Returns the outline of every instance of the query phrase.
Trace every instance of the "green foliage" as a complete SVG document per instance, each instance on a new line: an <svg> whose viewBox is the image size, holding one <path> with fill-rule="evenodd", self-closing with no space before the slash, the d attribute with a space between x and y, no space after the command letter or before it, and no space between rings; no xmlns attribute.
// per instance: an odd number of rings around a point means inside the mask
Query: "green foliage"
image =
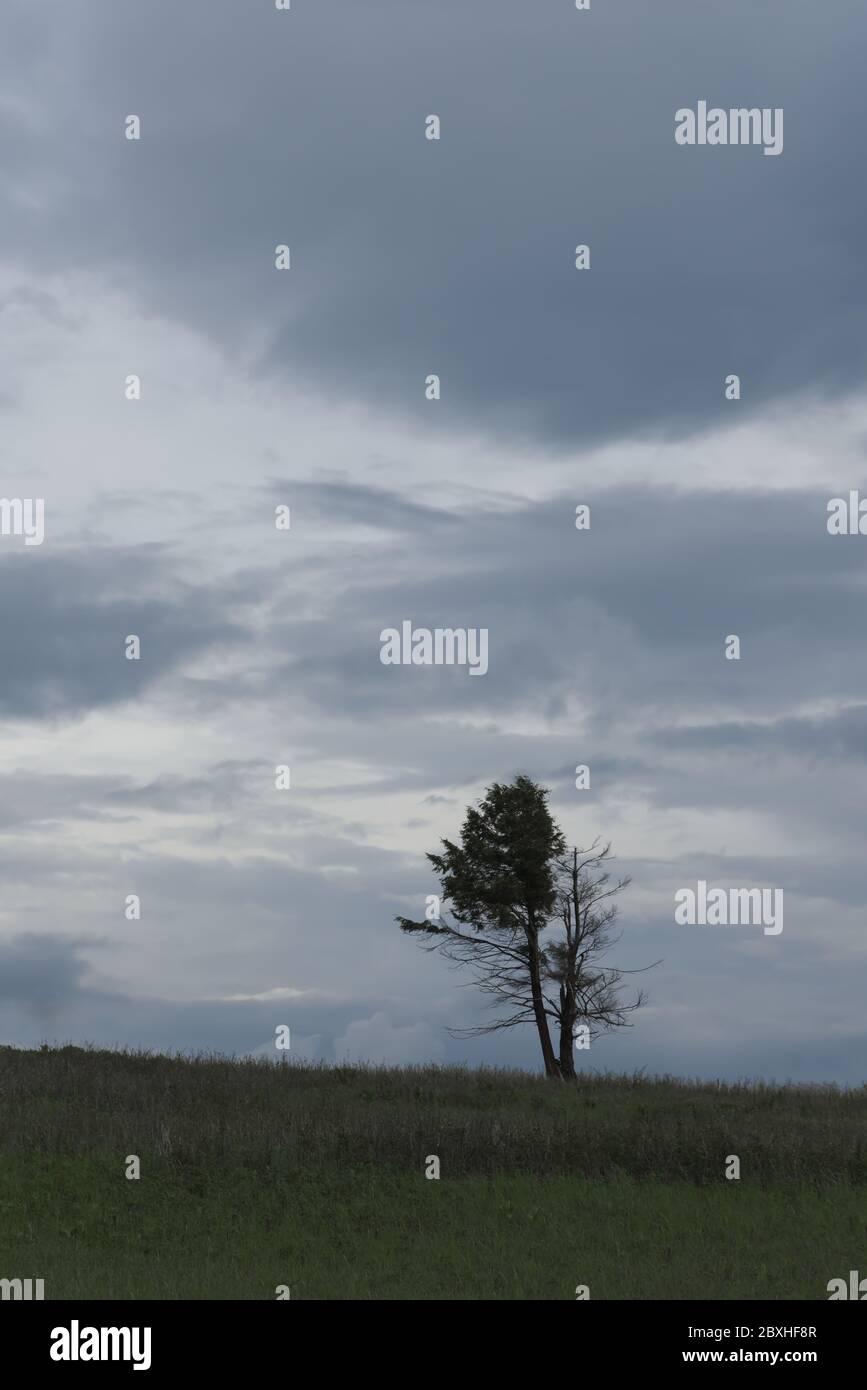
<svg viewBox="0 0 867 1390"><path fill-rule="evenodd" d="M525 775L520 775L509 785L496 783L489 788L479 808L468 809L462 828L460 846L443 840L444 854L427 856L436 871L456 920L479 930L488 928L513 930L516 919L526 923L528 917L541 927L555 909L555 861L565 848L564 838L547 807L547 792Z"/></svg>

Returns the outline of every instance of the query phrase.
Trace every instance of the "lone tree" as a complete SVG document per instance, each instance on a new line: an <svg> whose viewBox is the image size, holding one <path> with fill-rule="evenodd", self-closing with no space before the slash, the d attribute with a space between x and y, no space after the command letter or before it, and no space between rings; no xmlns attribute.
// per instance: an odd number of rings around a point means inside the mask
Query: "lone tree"
<svg viewBox="0 0 867 1390"><path fill-rule="evenodd" d="M477 1036L533 1021L536 1027L547 1077L574 1077L573 1046L578 1029L585 1023L589 1036L627 1024L627 1015L644 1002L641 992L632 1004L620 1004L617 991L623 971L599 968L598 957L613 943L609 928L617 913L611 898L628 884L626 879L612 883L604 866L611 846L567 852L565 837L547 807L547 791L522 773L510 784L492 784L479 806L467 809L458 844L443 840L443 853L427 855L441 882L443 901L450 904L451 923L440 914L422 922L398 916L401 930L423 936L428 946L458 965L470 966L479 989L489 996L498 1016L488 1023L455 1032L460 1036ZM552 1044L549 1020L559 1025L559 1061Z"/></svg>

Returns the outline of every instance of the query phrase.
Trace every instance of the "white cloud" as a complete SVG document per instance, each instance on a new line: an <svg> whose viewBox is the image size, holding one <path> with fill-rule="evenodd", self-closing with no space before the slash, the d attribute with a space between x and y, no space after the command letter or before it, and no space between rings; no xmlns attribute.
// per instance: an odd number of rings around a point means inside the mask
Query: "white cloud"
<svg viewBox="0 0 867 1390"><path fill-rule="evenodd" d="M334 1054L336 1062L348 1062L397 1065L407 1065L441 1060L445 1051L441 1038L429 1024L420 1020L410 1025L394 1025L381 1010L365 1019L356 1020L349 1024L344 1034L334 1041Z"/></svg>

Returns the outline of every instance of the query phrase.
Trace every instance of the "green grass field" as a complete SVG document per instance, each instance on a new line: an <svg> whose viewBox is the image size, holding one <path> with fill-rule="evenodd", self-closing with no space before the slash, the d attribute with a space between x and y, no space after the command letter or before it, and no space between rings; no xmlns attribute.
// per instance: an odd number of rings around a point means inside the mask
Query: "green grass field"
<svg viewBox="0 0 867 1390"><path fill-rule="evenodd" d="M46 1298L275 1299L278 1285L290 1286L292 1299L574 1299L577 1285L588 1285L591 1299L827 1299L827 1280L867 1266L867 1088L847 1092L829 1088L705 1085L662 1079L590 1076L573 1085L557 1085L522 1073L429 1068L324 1068L71 1049L28 1051L0 1048L0 1278L44 1278ZM729 1154L740 1157L740 1180L724 1177ZM424 1177L429 1154L440 1158L440 1180ZM129 1155L140 1158L140 1180L126 1178Z"/></svg>

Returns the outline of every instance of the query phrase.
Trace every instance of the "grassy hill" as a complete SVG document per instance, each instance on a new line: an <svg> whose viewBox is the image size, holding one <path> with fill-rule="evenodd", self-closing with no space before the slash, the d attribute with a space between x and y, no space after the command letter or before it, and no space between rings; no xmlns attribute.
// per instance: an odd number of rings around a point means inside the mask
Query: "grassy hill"
<svg viewBox="0 0 867 1390"><path fill-rule="evenodd" d="M568 1087L521 1073L443 1068L329 1068L65 1048L25 1051L0 1047L0 1277L44 1278L46 1298L274 1299L283 1284L295 1299L574 1299L576 1286L588 1284L591 1298L827 1299L827 1280L867 1266L867 1091L830 1088L695 1084L664 1078L589 1076ZM440 1180L424 1177L429 1155L440 1158ZM740 1180L724 1177L729 1155L740 1158ZM140 1159L140 1179L125 1176L131 1155Z"/></svg>

